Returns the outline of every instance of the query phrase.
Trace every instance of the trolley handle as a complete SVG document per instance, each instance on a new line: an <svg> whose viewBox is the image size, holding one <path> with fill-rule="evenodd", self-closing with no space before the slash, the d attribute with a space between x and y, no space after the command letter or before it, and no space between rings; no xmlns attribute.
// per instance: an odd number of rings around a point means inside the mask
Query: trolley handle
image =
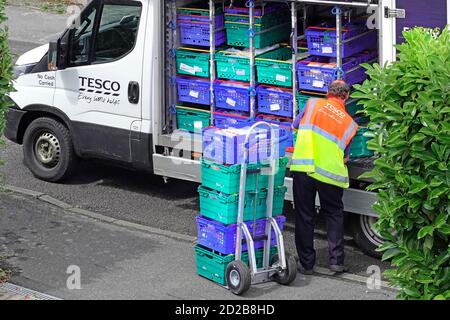
<svg viewBox="0 0 450 320"><path fill-rule="evenodd" d="M270 132L270 138L273 139L275 138L275 131L272 125L268 123L263 121L259 121L252 125L248 131L245 139L244 146L244 163L247 163L249 159L250 143L250 137L252 136L253 130L254 132L256 128L262 127L266 127ZM276 143L271 143L271 157L273 157L276 153Z"/></svg>

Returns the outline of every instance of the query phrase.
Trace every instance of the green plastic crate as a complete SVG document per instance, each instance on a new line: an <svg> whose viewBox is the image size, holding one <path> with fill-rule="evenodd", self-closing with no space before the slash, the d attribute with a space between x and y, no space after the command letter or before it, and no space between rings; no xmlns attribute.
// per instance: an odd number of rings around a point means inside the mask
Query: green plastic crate
<svg viewBox="0 0 450 320"><path fill-rule="evenodd" d="M257 74L258 82L260 83L278 86L288 87L292 87L292 49L289 47L283 47L267 54L263 54L256 58ZM303 59L309 55L307 48L300 48L298 58L299 60Z"/></svg>
<svg viewBox="0 0 450 320"><path fill-rule="evenodd" d="M188 131L192 133L201 133L203 128L210 126L210 121L211 115L210 111L198 109L182 106L177 106L176 109L177 113L177 117L178 129L183 129Z"/></svg>
<svg viewBox="0 0 450 320"><path fill-rule="evenodd" d="M200 3L202 2L195 2L185 6L177 8L177 13L180 15L187 15L196 16L209 17L209 12L210 12L209 8L209 4L206 2ZM217 6L216 9L215 13L216 15L220 15L224 12L222 6Z"/></svg>
<svg viewBox="0 0 450 320"><path fill-rule="evenodd" d="M260 26L264 30L278 25L286 22L286 14L290 16L290 12L287 10L281 10L269 14L265 14L262 16L254 16L254 24ZM248 28L250 21L249 15L243 14L233 14L225 13L225 21L228 22L240 23L247 24Z"/></svg>
<svg viewBox="0 0 450 320"><path fill-rule="evenodd" d="M346 111L355 119L358 124L364 124L368 122L368 118L364 116L357 113L358 111L363 110L363 106L359 104L357 99L350 99L346 104ZM327 94L321 93L316 93L305 91L300 91L297 96L298 104L301 111L306 105L307 101L311 98L325 98Z"/></svg>
<svg viewBox="0 0 450 320"><path fill-rule="evenodd" d="M179 48L176 53L177 73L184 75L196 76L205 78L209 78L210 68L210 55L208 51L199 49Z"/></svg>
<svg viewBox="0 0 450 320"><path fill-rule="evenodd" d="M217 63L217 77L223 79L227 79L239 81L250 82L250 61L249 54L233 51L229 50L223 50L216 52L215 59ZM276 49L263 53L269 57L276 57L275 53ZM261 56L260 54L255 57Z"/></svg>
<svg viewBox="0 0 450 320"><path fill-rule="evenodd" d="M225 51L219 51L215 56L217 72L217 78L226 79L249 82L250 80L250 61L248 57L243 55L239 55L234 52L223 50Z"/></svg>
<svg viewBox="0 0 450 320"><path fill-rule="evenodd" d="M371 157L374 155L373 151L369 150L367 146L367 142L370 138L364 136L364 133L368 131L369 130L365 127L359 127L357 133L353 139L352 142L350 149L350 158L360 158Z"/></svg>
<svg viewBox="0 0 450 320"><path fill-rule="evenodd" d="M224 286L226 286L226 269L229 263L235 260L235 254L226 255L222 255L209 250L206 248L199 245L195 245L194 248L196 255L196 262L197 274ZM257 267L261 268L263 264L263 249L260 249L255 252ZM243 262L249 265L249 259L248 252L243 252L241 257ZM277 247L272 247L270 256L272 257L278 252Z"/></svg>
<svg viewBox="0 0 450 320"><path fill-rule="evenodd" d="M302 91L298 93L297 98L298 102L299 110L303 110L306 106L307 103L310 98L325 98L326 96L326 94L316 93L314 93L306 91Z"/></svg>
<svg viewBox="0 0 450 320"><path fill-rule="evenodd" d="M200 196L200 214L206 217L220 222L227 225L236 223L237 221L239 196L238 194L226 194L201 186L198 189ZM264 190L260 190L258 195L253 194L250 192L246 192L244 214L244 221L250 221L254 219L254 208L256 205L256 219L260 219L266 217L266 212L267 208L266 204L267 192ZM283 213L284 203L284 198L287 188L283 186L275 188L274 194L273 217Z"/></svg>
<svg viewBox="0 0 450 320"><path fill-rule="evenodd" d="M353 117L358 116L357 112L363 110L364 106L358 103L360 101L357 99L351 99L347 102L346 107L346 109L349 114Z"/></svg>
<svg viewBox="0 0 450 320"><path fill-rule="evenodd" d="M270 28L266 29L262 29L261 25L255 25L254 32L255 32L254 43L256 49L260 49L269 46L288 40L290 35L291 27L290 22ZM243 47L250 48L249 25L245 23L230 22L226 22L225 26L227 34L227 41L228 45L233 46Z"/></svg>
<svg viewBox="0 0 450 320"><path fill-rule="evenodd" d="M235 194L239 192L241 186L240 181L241 164L229 165L231 166L219 164L203 159L202 164L202 183L205 187L228 194ZM275 176L275 187L283 186L286 172L286 167L289 161L290 160L286 157L279 159L279 166ZM254 190L256 187L256 174L247 174L246 190ZM264 189L268 187L269 175L258 174L258 189ZM269 164L250 164L247 168L251 170L256 169L260 169L264 167L269 167Z"/></svg>

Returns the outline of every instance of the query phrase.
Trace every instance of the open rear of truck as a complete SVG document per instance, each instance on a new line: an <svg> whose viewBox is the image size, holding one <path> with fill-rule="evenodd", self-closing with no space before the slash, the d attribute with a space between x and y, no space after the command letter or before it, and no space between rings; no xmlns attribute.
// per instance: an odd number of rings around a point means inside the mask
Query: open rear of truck
<svg viewBox="0 0 450 320"><path fill-rule="evenodd" d="M263 1L267 3L281 2L289 12L285 20L292 26L288 32L289 46L298 45L298 41L292 39L303 39L306 27L319 23L321 19L342 23L342 20L366 19L369 27L373 28L377 35L377 57L375 62L382 64L395 60L396 54L394 44L402 41L401 32L413 26L442 27L448 23L447 11L450 6L447 0L436 0L427 4L418 0L353 0L329 1L325 0L309 1L299 0L297 1ZM159 8L161 15L161 39L162 43L159 62L160 70L159 98L163 108L154 111L152 125L154 144L153 166L156 174L166 177L201 182L202 137L200 133L196 134L178 130L176 108L179 104L176 80L177 74L176 51L183 46L180 42L180 32L177 22L177 9L193 2L190 0L178 0L176 1L163 1ZM368 247L380 244L382 240L373 228L377 215L371 207L376 200L376 193L364 191L370 181L358 178L361 174L371 169L373 165L373 157L352 158L348 164L351 186L344 194L345 211L358 215L359 233L370 242ZM288 188L285 200L292 200L292 180L288 172L285 183ZM218 50L214 45L203 49L214 56ZM215 0L214 5L230 6L230 1ZM215 68L210 68L211 84L217 77ZM340 22L333 8L341 8ZM214 112L212 112L210 124L214 124ZM208 1L204 1L206 9L212 4ZM210 111L216 110L212 102Z"/></svg>
<svg viewBox="0 0 450 320"><path fill-rule="evenodd" d="M195 134L177 131L177 120L174 108L178 103L177 98L177 89L175 84L177 73L176 61L173 50L182 47L179 37L179 29L173 27L177 18L177 9L193 2L189 0L180 0L178 1L165 1L165 5L161 7L163 20L163 31L162 40L164 44L161 54L164 64L161 74L162 104L164 108L160 114L155 114L158 121L154 121L155 154L153 158L155 173L164 176L199 182L201 181L201 165L199 159L202 152L201 134ZM364 191L366 182L358 179L359 175L370 168L372 164L372 158L354 159L349 164L350 175L353 181L352 188L345 193L345 206L347 211L367 215L375 215L370 206L375 202L375 194ZM305 26L309 25L308 21L318 21L318 17L326 19L334 19L333 11L335 1L298 1L296 8L298 22L296 31L299 37L303 36ZM376 1L371 1L371 5L367 7L367 1L348 1L344 8L350 10L353 17L367 16L375 13L378 6ZM391 42L387 49L378 47L380 54L385 56L384 61L393 59ZM292 182L288 175L286 179L286 184L289 188L286 200L292 200L291 186ZM281 1L266 1L266 3L273 2L285 3L289 10L291 10L291 2ZM388 30L393 38L393 29L389 26ZM285 18L291 23L291 16ZM228 5L229 1L225 1L223 5ZM217 5L222 1L216 0Z"/></svg>

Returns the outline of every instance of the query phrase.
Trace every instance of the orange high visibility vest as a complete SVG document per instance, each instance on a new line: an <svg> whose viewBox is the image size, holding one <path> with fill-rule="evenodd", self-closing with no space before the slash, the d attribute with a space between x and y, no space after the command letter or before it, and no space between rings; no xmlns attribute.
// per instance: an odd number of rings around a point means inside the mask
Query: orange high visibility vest
<svg viewBox="0 0 450 320"><path fill-rule="evenodd" d="M313 99L308 101L305 111L298 130L297 139L290 170L292 171L305 172L310 176L317 180L344 188L349 188L349 183L348 171L344 161L344 151L355 135L358 128L358 126L346 111L343 101L337 98L323 99Z"/></svg>

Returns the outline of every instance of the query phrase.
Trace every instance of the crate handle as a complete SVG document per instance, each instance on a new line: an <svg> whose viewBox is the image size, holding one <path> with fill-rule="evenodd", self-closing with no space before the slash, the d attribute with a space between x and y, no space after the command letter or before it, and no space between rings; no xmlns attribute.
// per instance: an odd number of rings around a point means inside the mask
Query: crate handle
<svg viewBox="0 0 450 320"><path fill-rule="evenodd" d="M211 166L212 165L204 162L203 161L202 166L206 168L210 168Z"/></svg>
<svg viewBox="0 0 450 320"><path fill-rule="evenodd" d="M323 30L332 31L336 31L336 28L324 27L312 26L307 28L308 29L312 29ZM347 32L350 30L349 29L345 29L345 28L341 31L343 32Z"/></svg>

